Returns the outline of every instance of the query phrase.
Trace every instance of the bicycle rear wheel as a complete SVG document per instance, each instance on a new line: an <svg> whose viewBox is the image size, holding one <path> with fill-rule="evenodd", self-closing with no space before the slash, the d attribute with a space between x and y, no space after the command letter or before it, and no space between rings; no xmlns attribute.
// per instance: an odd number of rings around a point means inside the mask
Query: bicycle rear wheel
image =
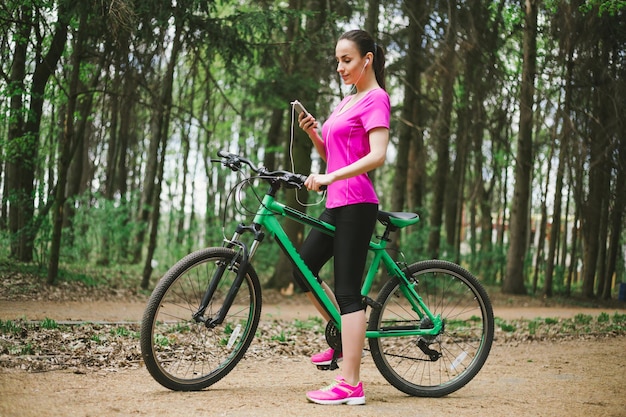
<svg viewBox="0 0 626 417"><path fill-rule="evenodd" d="M388 382L401 391L410 395L424 397L439 397L447 395L465 386L480 370L488 357L494 335L494 321L492 307L486 291L473 275L456 264L438 260L416 262L408 267L408 275L416 282L416 290L434 316L441 315L445 326L437 336L421 337L382 337L369 339L372 357L378 369ZM383 308L371 310L368 329L372 330L413 327L420 328L433 328L429 318L420 318L410 305L402 290L398 279L392 279L384 285L377 299Z"/></svg>
<svg viewBox="0 0 626 417"><path fill-rule="evenodd" d="M238 273L241 259L237 252L231 249L215 247L201 250L188 255L172 267L158 283L149 300L143 317L141 329L141 351L147 369L157 382L170 389L180 391L201 390L215 383L228 374L242 358L254 337L260 316L261 304L261 293L259 280L253 268L249 266L232 306L221 324L211 328L193 318L210 283L214 280L219 284L203 316L209 320L217 314Z"/></svg>

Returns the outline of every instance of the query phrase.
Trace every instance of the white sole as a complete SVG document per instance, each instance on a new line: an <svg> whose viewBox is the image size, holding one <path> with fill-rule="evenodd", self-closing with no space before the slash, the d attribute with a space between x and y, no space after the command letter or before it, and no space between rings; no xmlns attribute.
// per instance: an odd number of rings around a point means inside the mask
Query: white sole
<svg viewBox="0 0 626 417"><path fill-rule="evenodd" d="M344 404L349 405L365 405L365 396L361 397L353 398L342 400L315 400L308 397L306 398L311 402L321 405L340 405Z"/></svg>

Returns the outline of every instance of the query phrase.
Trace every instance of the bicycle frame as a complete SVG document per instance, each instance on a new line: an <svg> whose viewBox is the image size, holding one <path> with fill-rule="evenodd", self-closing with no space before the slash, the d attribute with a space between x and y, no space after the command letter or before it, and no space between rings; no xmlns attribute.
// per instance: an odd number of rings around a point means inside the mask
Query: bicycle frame
<svg viewBox="0 0 626 417"><path fill-rule="evenodd" d="M261 231L263 228L271 234L296 268L300 270L310 288L334 322L338 329L341 330L341 320L339 312L322 287L321 282L311 271L302 259L278 220L276 216L282 216L302 224L310 226L334 237L334 226L283 204L275 200L273 188L264 197L255 215L252 226L241 225L231 240L226 242L227 246L247 247L238 240L244 232L254 232L255 238L248 255L243 258L249 262L264 236ZM386 267L389 275L398 278L402 283L401 288L411 307L421 319L428 317L433 326L428 328L420 328L419 324L415 326L396 326L391 329L366 330L366 338L372 338L397 336L437 336L442 330L443 322L440 316L432 314L400 267L385 250L388 242L385 238L377 242L370 241L369 249L374 255L367 271L361 291L362 297L367 297L381 263Z"/></svg>

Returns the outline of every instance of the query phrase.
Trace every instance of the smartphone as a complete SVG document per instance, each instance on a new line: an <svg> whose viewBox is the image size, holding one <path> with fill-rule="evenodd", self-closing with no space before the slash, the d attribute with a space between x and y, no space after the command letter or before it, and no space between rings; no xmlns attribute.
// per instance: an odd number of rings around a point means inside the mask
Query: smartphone
<svg viewBox="0 0 626 417"><path fill-rule="evenodd" d="M298 115L299 114L303 112L308 116L310 114L305 108L297 99L290 103L293 105Z"/></svg>

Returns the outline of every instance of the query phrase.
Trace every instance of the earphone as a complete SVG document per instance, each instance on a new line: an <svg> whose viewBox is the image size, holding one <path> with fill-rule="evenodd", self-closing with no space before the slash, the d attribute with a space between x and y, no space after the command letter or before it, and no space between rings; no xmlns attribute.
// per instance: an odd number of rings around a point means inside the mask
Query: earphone
<svg viewBox="0 0 626 417"><path fill-rule="evenodd" d="M359 81L363 75L366 68L370 61L370 59L368 58L366 58L365 62L362 68L358 78L357 80L352 86L348 94L351 94L354 89L355 89L356 85Z"/></svg>

